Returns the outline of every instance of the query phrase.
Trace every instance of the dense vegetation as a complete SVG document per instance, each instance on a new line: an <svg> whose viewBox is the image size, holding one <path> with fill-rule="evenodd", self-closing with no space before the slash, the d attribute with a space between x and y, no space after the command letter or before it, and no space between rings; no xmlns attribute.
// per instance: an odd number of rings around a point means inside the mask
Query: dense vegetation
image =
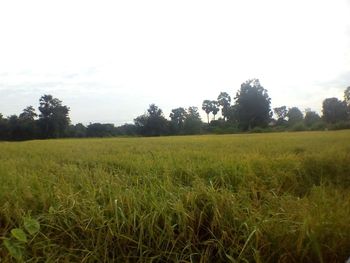
<svg viewBox="0 0 350 263"><path fill-rule="evenodd" d="M0 143L0 237L5 245L0 245L0 257L4 263L16 258L30 262L126 262L282 262L344 262L350 254L350 162L349 131L325 132L250 134L236 135L141 138L73 139Z"/></svg>
<svg viewBox="0 0 350 263"><path fill-rule="evenodd" d="M74 125L70 124L69 113L69 107L63 105L60 100L49 95L43 95L39 101L39 116L33 106L27 106L19 116L15 115L4 118L0 113L0 140L18 140L75 137L107 137L124 135L131 136L149 136L172 135L223 133L256 132L280 131L289 130L295 131L314 130L323 130L327 129L334 130L350 128L350 86L344 91L344 101L336 98L326 98L322 105L322 117L310 109L305 109L305 115L299 108L282 106L274 108L273 113L270 106L271 100L266 89L263 88L257 78L242 83L241 88L237 92L232 105L231 96L226 92L221 92L216 100L203 100L202 109L207 115L207 123L202 122L198 108L193 106L187 109L180 107L172 110L168 119L163 115L163 111L154 104L150 105L145 114L139 116L134 120L134 124L126 124L116 127L112 124L92 123L86 126L80 123ZM216 120L216 115L221 111L221 117ZM214 117L210 122L210 115Z"/></svg>

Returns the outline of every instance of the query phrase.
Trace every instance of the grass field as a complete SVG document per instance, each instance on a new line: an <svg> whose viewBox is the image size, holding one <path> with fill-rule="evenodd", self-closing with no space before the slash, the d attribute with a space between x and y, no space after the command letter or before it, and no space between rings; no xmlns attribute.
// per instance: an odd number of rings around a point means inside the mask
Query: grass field
<svg viewBox="0 0 350 263"><path fill-rule="evenodd" d="M249 262L344 262L350 255L350 131L320 132L175 137L145 138L77 139L0 143L0 262L27 261L32 262ZM28 220L34 224L28 227Z"/></svg>

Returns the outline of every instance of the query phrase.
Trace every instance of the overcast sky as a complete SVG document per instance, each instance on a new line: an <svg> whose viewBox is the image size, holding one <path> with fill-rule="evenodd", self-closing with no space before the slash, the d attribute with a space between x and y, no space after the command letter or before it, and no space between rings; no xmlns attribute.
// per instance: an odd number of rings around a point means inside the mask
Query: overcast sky
<svg viewBox="0 0 350 263"><path fill-rule="evenodd" d="M3 115L18 114L28 105L38 106L40 95L50 94L62 100L71 110L70 115L73 123L106 122L120 124L131 121L147 109L149 104L154 103L162 108L167 118L171 109L178 107L200 106L204 99L216 99L220 91L226 91L233 97L243 81L252 78L258 78L272 99L272 107L284 105L321 110L322 100L327 97L337 97L342 99L345 88L350 85L350 0L284 0L196 1L186 0L164 1L120 1L56 0L30 1L2 0L0 4L0 111Z"/></svg>

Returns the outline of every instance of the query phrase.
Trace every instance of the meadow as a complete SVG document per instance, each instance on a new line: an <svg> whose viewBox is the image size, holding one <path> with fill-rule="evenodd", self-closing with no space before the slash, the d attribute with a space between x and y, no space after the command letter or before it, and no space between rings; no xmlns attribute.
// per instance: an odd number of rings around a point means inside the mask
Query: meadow
<svg viewBox="0 0 350 263"><path fill-rule="evenodd" d="M350 131L337 131L333 132L316 132L191 136L144 138L69 139L18 142L0 142L0 262L232 262L345 262L350 255Z"/></svg>

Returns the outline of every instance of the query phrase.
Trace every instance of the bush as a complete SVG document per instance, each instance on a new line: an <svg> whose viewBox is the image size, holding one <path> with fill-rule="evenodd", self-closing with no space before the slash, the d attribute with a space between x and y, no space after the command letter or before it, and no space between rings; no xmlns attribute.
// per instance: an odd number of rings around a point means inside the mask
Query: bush
<svg viewBox="0 0 350 263"><path fill-rule="evenodd" d="M348 121L342 121L328 126L329 130L335 130L350 129L350 122Z"/></svg>
<svg viewBox="0 0 350 263"><path fill-rule="evenodd" d="M292 131L306 131L307 129L303 123L298 123L293 126L291 128Z"/></svg>
<svg viewBox="0 0 350 263"><path fill-rule="evenodd" d="M318 131L325 130L326 128L326 124L324 122L320 121L321 122L318 122L312 125L310 128L311 131Z"/></svg>

